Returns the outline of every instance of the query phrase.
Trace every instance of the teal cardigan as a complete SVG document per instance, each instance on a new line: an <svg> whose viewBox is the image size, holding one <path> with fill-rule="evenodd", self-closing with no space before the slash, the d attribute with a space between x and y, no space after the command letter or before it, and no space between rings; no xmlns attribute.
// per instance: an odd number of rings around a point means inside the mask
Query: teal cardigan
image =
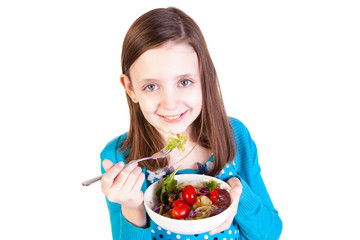
<svg viewBox="0 0 360 240"><path fill-rule="evenodd" d="M153 239L229 239L249 239L254 240L279 239L282 229L282 222L277 211L274 207L260 174L260 166L259 166L256 146L244 124L238 120L230 117L230 121L236 138L236 158L224 168L216 177L225 181L232 177L238 177L242 184L242 193L239 201L237 213L230 228L220 233L213 235L206 233L195 235L184 235L173 233L161 228L149 219L147 228L137 228L127 221L121 214L121 205L116 203L110 202L106 197L106 202L109 210L111 225L113 239L137 240L142 239L146 240ZM101 162L105 159L109 159L115 164L120 161L125 161L124 155L117 151L128 134L124 134L109 142L101 153ZM143 168L146 178L142 187L143 193L150 184L158 179L153 173ZM212 162L212 156L205 165L196 171L189 169L179 171L178 174L191 173L203 173L204 169L206 174L206 166L211 166ZM106 172L101 166L102 173ZM162 174L159 178L165 177Z"/></svg>

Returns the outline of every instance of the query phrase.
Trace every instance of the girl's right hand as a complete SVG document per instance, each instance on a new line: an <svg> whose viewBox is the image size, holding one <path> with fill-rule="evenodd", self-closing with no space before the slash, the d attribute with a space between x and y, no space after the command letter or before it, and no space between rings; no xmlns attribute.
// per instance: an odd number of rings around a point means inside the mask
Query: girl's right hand
<svg viewBox="0 0 360 240"><path fill-rule="evenodd" d="M141 190L142 185L145 179L145 176L140 167L138 167L137 163L131 165L127 167L124 167L124 163L120 162L115 165L109 160L105 159L102 163L102 165L106 172L103 176L101 180L101 188L103 193L105 194L109 201L121 204L123 206L133 209L138 209L142 207L144 198L144 194Z"/></svg>

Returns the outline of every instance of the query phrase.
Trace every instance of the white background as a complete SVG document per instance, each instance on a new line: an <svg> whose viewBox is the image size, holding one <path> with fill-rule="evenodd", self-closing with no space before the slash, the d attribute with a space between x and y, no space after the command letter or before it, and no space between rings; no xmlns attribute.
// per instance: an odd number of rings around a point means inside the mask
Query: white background
<svg viewBox="0 0 360 240"><path fill-rule="evenodd" d="M281 239L360 239L359 226L360 207L358 163L360 159L359 95L360 65L360 10L358 1L322 1L316 0L288 1L224 1L148 1L61 1L2 1L0 5L0 97L1 115L0 119L1 179L0 217L2 221L0 239L111 239L110 225L104 197L98 184L86 188L81 186L81 182L100 173L100 152L107 142L128 129L129 121L124 91L119 84L121 44L128 27L141 14L155 7L177 6L194 18L202 29L218 73L228 114L242 120L249 129L257 145L262 174L273 201L284 223L284 227Z"/></svg>

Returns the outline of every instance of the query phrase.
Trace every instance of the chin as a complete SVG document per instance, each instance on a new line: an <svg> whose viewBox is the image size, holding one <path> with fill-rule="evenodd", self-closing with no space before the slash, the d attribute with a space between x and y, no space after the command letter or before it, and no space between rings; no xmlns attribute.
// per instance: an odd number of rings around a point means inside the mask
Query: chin
<svg viewBox="0 0 360 240"><path fill-rule="evenodd" d="M175 134L179 133L183 133L187 132L188 128L189 127L184 127L182 124L181 126L161 125L160 127L156 127L156 128L162 135L166 137L166 134L170 132L174 133Z"/></svg>

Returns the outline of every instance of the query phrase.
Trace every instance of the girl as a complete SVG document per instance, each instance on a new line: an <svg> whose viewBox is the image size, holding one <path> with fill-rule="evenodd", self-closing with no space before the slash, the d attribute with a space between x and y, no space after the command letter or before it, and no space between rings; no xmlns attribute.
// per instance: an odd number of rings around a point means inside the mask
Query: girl
<svg viewBox="0 0 360 240"><path fill-rule="evenodd" d="M174 8L152 10L139 17L129 29L123 44L121 63L123 73L119 79L126 92L130 113L130 127L128 132L110 141L101 153L103 177L101 181L102 191L105 195L110 215L113 239L275 239L279 239L282 228L282 222L270 199L262 179L258 162L256 147L246 127L238 119L227 117L221 95L216 72L201 31L195 22L181 10ZM150 184L164 177L178 167L182 166L177 174L192 173L212 175L227 182L232 188L230 194L237 204L237 210L219 227L207 233L196 235L182 235L170 232L158 226L147 217L143 203L143 193ZM124 168L124 164L134 159L150 156L164 147L167 141L166 133L183 133L189 137L184 152L174 150L168 158L159 161L155 164L144 161Z"/></svg>

